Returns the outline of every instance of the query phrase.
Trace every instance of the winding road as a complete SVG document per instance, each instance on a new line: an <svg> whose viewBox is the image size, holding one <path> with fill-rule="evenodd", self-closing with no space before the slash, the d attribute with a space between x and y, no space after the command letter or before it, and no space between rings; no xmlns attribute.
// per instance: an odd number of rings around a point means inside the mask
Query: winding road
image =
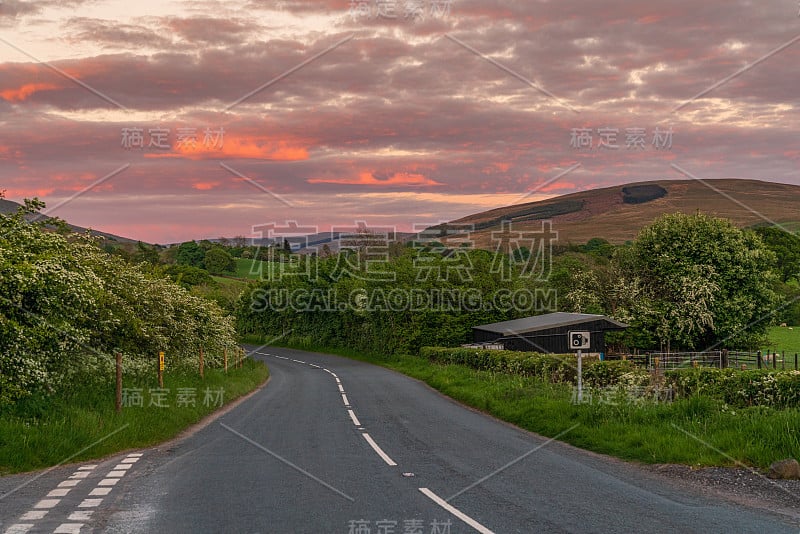
<svg viewBox="0 0 800 534"><path fill-rule="evenodd" d="M254 357L264 360L272 370L269 384L189 437L154 448L122 454L97 462L56 468L36 475L20 475L0 478L0 532L87 532L152 533L157 532L405 534L576 532L671 532L736 533L798 532L798 525L787 518L726 503L673 484L639 468L538 437L455 403L419 382L380 367L335 356L287 349L250 347Z"/></svg>

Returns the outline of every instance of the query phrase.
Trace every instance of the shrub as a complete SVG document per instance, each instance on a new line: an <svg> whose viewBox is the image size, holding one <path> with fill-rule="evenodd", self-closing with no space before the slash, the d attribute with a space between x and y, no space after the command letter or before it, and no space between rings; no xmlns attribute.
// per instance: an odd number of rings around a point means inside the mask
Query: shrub
<svg viewBox="0 0 800 534"><path fill-rule="evenodd" d="M777 408L794 407L800 405L800 371L788 371L746 370L702 368L667 372L665 376L667 383L673 387L677 395L687 397L702 395L721 399L728 405L739 407L756 406L769 406Z"/></svg>

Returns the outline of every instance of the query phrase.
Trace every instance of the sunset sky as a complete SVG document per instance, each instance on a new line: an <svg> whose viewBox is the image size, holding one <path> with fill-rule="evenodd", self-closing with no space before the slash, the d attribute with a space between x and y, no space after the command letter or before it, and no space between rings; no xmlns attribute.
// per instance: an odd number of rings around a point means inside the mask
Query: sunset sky
<svg viewBox="0 0 800 534"><path fill-rule="evenodd" d="M154 243L250 234L253 226L290 221L322 230L361 222L405 231L496 207L615 184L656 179L687 179L673 164L700 178L748 178L800 184L800 7L796 0L615 1L407 0L164 1L0 0L0 188L11 201L38 195L56 215L72 223ZM578 129L589 129L593 147L575 147ZM656 130L672 133L671 146L652 143ZM598 146L605 140L612 144L615 129L618 148Z"/></svg>

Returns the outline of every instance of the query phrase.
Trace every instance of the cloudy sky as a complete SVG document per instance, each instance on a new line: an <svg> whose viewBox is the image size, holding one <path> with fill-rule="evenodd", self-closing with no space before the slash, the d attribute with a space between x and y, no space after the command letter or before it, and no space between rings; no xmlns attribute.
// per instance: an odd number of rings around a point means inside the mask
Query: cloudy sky
<svg viewBox="0 0 800 534"><path fill-rule="evenodd" d="M307 227L351 226L357 221L406 230L496 207L587 189L642 180L687 178L677 168L699 178L750 178L800 184L800 82L800 7L796 0L671 0L666 2L537 0L384 0L184 1L0 0L0 187L12 201L37 196L47 201L51 213L75 223L155 243L250 234L253 226L294 220Z"/></svg>

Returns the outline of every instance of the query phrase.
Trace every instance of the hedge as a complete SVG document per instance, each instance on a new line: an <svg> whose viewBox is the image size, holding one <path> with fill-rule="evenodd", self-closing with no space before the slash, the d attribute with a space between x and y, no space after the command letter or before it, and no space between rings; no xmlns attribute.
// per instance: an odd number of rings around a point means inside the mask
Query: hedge
<svg viewBox="0 0 800 534"><path fill-rule="evenodd" d="M800 406L800 371L737 370L730 369L700 368L691 370L669 371L665 373L666 383L673 387L677 395L686 397L700 395L722 399L727 404L738 407L757 406L768 406L779 408L796 407Z"/></svg>

